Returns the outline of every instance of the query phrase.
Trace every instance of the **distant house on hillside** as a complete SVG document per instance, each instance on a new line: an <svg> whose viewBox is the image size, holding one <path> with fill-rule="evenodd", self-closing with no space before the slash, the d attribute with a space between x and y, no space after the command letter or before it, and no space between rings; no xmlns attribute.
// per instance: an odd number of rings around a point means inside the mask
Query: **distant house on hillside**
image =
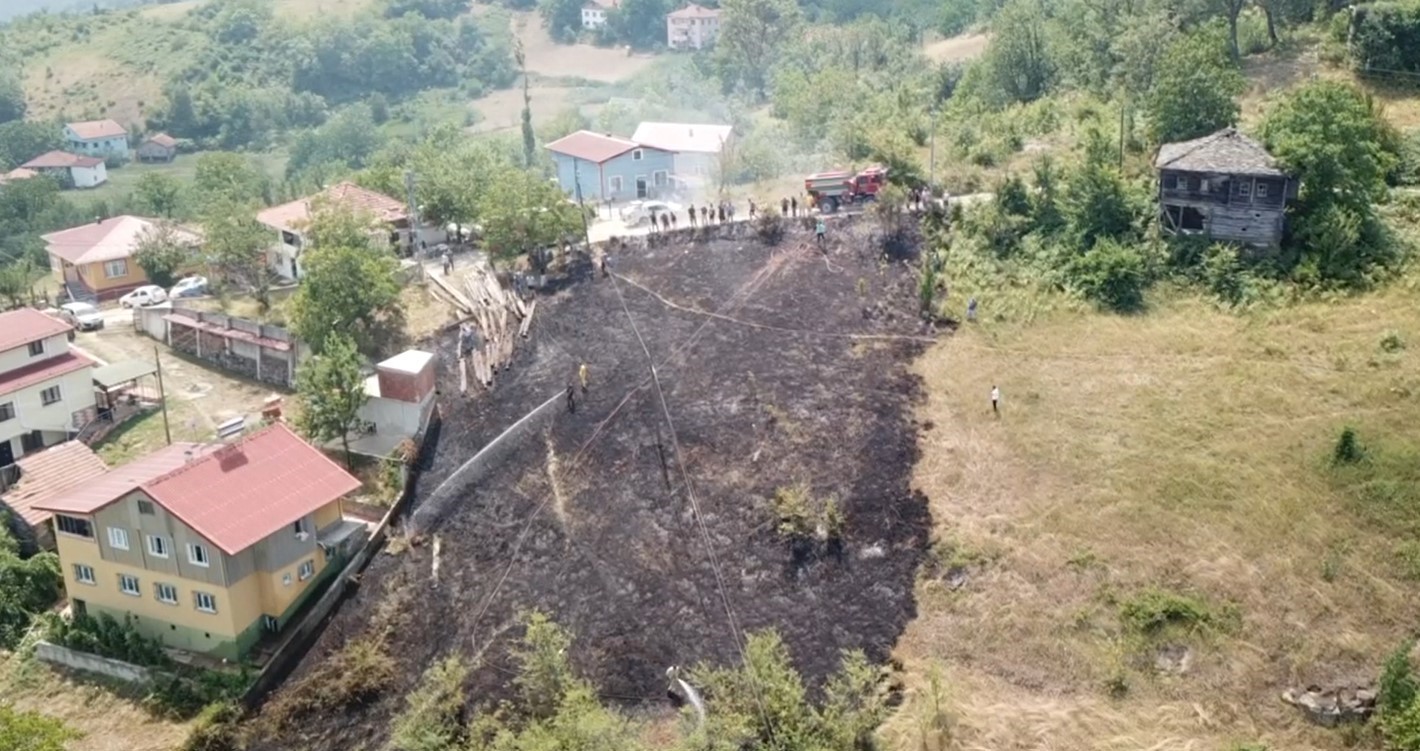
<svg viewBox="0 0 1420 751"><path fill-rule="evenodd" d="M33 453L67 440L98 415L92 377L95 363L82 353L71 348L68 340L74 329L70 324L29 307L0 314L0 467L6 467Z"/></svg>
<svg viewBox="0 0 1420 751"><path fill-rule="evenodd" d="M51 498L70 491L107 471L107 466L88 446L77 440L69 440L46 449L26 454L14 462L18 479L12 482L7 478L0 493L0 507L9 512L11 528L18 538L44 550L54 550L54 541L50 522L52 514L35 507Z"/></svg>
<svg viewBox="0 0 1420 751"><path fill-rule="evenodd" d="M444 230L426 225L411 233L409 213L404 202L348 182L341 182L317 194L263 210L257 216L257 221L276 232L275 244L267 250L267 265L277 274L288 279L299 280L303 274L299 259L308 244L306 234L314 209L323 201L370 215L378 222L388 226L387 239L390 245L406 248L433 245L444 241L448 238Z"/></svg>
<svg viewBox="0 0 1420 751"><path fill-rule="evenodd" d="M547 145L555 163L559 185L572 197L590 201L618 201L656 197L667 193L671 187L670 176L674 167L674 154L666 150L624 139L583 130L564 137Z"/></svg>
<svg viewBox="0 0 1420 751"><path fill-rule="evenodd" d="M93 156L82 156L62 151L51 151L22 164L22 168L54 177L64 186L79 188L92 188L101 185L107 181L107 171L104 158Z"/></svg>
<svg viewBox="0 0 1420 751"><path fill-rule="evenodd" d="M110 119L71 123L64 126L63 137L69 150L86 156L129 158L130 152L127 130L120 124Z"/></svg>
<svg viewBox="0 0 1420 751"><path fill-rule="evenodd" d="M720 24L720 11L691 3L686 7L670 13L666 16L667 26L667 46L671 49L701 49L711 45L718 35Z"/></svg>
<svg viewBox="0 0 1420 751"><path fill-rule="evenodd" d="M643 145L665 150L673 153L672 185L680 189L691 189L712 179L719 169L722 154L728 146L732 135L732 125L719 125L643 122L638 126L631 140Z"/></svg>
<svg viewBox="0 0 1420 751"><path fill-rule="evenodd" d="M178 151L176 139L165 133L159 133L150 137L138 147L137 154L140 162L149 163L162 163L171 162L176 156Z"/></svg>
<svg viewBox="0 0 1420 751"><path fill-rule="evenodd" d="M1262 247L1274 247L1280 244L1284 234L1286 203L1298 195L1299 182L1280 168L1275 160L1261 144L1231 127L1205 137L1161 146L1155 164L1160 176L1159 199L1163 229L1170 234L1199 234L1213 239Z"/></svg>
<svg viewBox="0 0 1420 751"><path fill-rule="evenodd" d="M581 22L584 29L592 30L606 26L609 11L619 8L622 0L587 0L581 8Z"/></svg>
<svg viewBox="0 0 1420 751"><path fill-rule="evenodd" d="M152 283L133 257L142 238L156 229L159 220L128 216L119 216L44 235L53 272L71 298L107 300L114 299L138 287ZM175 229L174 236L196 249L202 240L193 232ZM192 265L182 267L181 272L196 268L196 254Z"/></svg>

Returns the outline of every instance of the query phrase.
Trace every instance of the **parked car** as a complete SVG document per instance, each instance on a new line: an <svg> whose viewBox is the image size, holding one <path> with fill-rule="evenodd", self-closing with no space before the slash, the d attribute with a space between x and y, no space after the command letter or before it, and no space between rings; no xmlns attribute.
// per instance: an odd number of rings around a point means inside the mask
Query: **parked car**
<svg viewBox="0 0 1420 751"><path fill-rule="evenodd" d="M144 285L121 297L119 301L122 306L127 308L142 307L164 302L168 299L167 292L157 285Z"/></svg>
<svg viewBox="0 0 1420 751"><path fill-rule="evenodd" d="M71 302L60 305L60 318L69 323L80 331L94 331L104 328L104 320L100 312L94 305L84 302Z"/></svg>
<svg viewBox="0 0 1420 751"><path fill-rule="evenodd" d="M627 226L636 226L650 221L653 212L657 218L668 212L679 214L683 209L680 205L659 201L650 200L646 201L635 201L621 210L621 217Z"/></svg>
<svg viewBox="0 0 1420 751"><path fill-rule="evenodd" d="M170 290L169 297L173 299L187 297L196 297L206 294L208 281L204 276L194 275L179 280Z"/></svg>

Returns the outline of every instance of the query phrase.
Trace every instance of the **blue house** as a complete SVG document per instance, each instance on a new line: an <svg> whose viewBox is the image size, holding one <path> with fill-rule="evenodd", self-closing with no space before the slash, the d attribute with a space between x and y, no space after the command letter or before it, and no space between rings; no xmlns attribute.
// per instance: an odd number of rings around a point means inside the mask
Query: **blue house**
<svg viewBox="0 0 1420 751"><path fill-rule="evenodd" d="M570 196L587 201L622 201L659 197L669 193L675 157L672 152L623 139L582 130L564 137L547 145L556 166L558 183Z"/></svg>

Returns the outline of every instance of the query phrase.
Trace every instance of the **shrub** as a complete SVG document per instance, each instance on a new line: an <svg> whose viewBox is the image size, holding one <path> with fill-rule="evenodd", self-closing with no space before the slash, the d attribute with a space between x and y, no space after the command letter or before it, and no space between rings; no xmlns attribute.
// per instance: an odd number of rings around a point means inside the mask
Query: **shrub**
<svg viewBox="0 0 1420 751"><path fill-rule="evenodd" d="M1381 729L1385 742L1385 748L1395 751L1420 751L1420 702L1413 701L1400 711L1382 716Z"/></svg>
<svg viewBox="0 0 1420 751"><path fill-rule="evenodd" d="M1359 441L1355 430L1348 426L1342 429L1334 448L1332 460L1334 465L1359 463L1365 456L1365 452Z"/></svg>
<svg viewBox="0 0 1420 751"><path fill-rule="evenodd" d="M96 617L78 616L68 621L60 619L52 621L48 640L58 645L142 666L164 669L171 668L174 663L165 653L159 640L145 636L138 632L126 618L122 624L105 612Z"/></svg>
<svg viewBox="0 0 1420 751"><path fill-rule="evenodd" d="M193 724L192 732L181 747L181 751L238 751L240 747L237 724L241 718L241 712L235 703L223 701L210 704L199 713Z"/></svg>
<svg viewBox="0 0 1420 751"><path fill-rule="evenodd" d="M1117 312L1133 312L1142 309L1144 304L1144 291L1149 281L1144 257L1137 248L1108 240L1102 240L1089 250L1074 259L1066 269L1070 283L1090 299L1104 307Z"/></svg>
<svg viewBox="0 0 1420 751"><path fill-rule="evenodd" d="M1382 351L1389 353L1397 352L1405 348L1405 344L1403 340L1397 332L1392 331L1386 333L1380 341L1379 345Z"/></svg>
<svg viewBox="0 0 1420 751"><path fill-rule="evenodd" d="M756 235L760 241L767 245L772 246L778 245L782 240L786 231L784 218L774 209L766 208L755 221L754 227Z"/></svg>
<svg viewBox="0 0 1420 751"><path fill-rule="evenodd" d="M389 746L393 751L452 751L462 730L460 720L465 696L461 685L469 672L458 655L451 655L425 671L418 687L406 697L406 710L395 719Z"/></svg>
<svg viewBox="0 0 1420 751"><path fill-rule="evenodd" d="M810 505L810 488L805 484L801 483L793 486L780 487L775 491L772 501L777 522L776 531L781 536L792 539L810 537L814 530Z"/></svg>
<svg viewBox="0 0 1420 751"><path fill-rule="evenodd" d="M1158 589L1146 589L1121 604L1120 612L1125 625L1133 631L1148 635L1156 634L1170 627L1180 627L1186 630L1194 630L1216 625L1218 619L1203 600Z"/></svg>

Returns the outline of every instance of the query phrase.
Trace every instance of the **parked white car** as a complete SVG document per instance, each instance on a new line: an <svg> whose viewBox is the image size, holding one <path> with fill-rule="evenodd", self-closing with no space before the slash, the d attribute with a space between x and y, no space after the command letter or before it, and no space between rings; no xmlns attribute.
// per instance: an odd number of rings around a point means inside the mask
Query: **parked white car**
<svg viewBox="0 0 1420 751"><path fill-rule="evenodd" d="M627 226L637 226L649 222L653 213L658 219L662 214L669 213L680 214L684 209L679 205L662 201L648 200L646 201L636 201L621 209L621 217Z"/></svg>
<svg viewBox="0 0 1420 751"><path fill-rule="evenodd" d="M142 307L164 302L168 299L167 291L156 285L144 285L121 297L119 301L122 306L127 308Z"/></svg>
<svg viewBox="0 0 1420 751"><path fill-rule="evenodd" d="M173 299L188 297L196 297L206 294L208 281L204 276L194 275L179 280L170 290L169 297Z"/></svg>
<svg viewBox="0 0 1420 751"><path fill-rule="evenodd" d="M82 302L70 302L60 306L59 314L61 319L69 323L80 331L90 331L102 329L104 325L104 320L99 310L93 304Z"/></svg>

